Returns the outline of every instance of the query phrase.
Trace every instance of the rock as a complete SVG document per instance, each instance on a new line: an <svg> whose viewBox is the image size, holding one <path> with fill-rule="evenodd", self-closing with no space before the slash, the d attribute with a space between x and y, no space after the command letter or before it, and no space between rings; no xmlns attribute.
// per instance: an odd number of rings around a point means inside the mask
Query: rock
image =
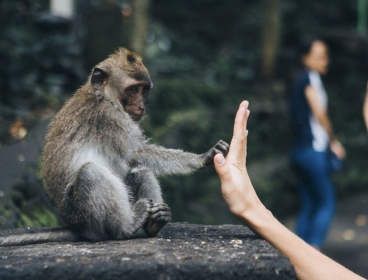
<svg viewBox="0 0 368 280"><path fill-rule="evenodd" d="M220 279L296 279L295 271L288 259L284 257L266 241L255 235L246 226L232 225L211 226L176 223L171 223L166 226L157 237L147 238L141 233L135 239L116 241L110 241L93 243L87 242L65 243L48 243L24 246L0 247L0 279L115 279L158 279L162 280L185 279Z"/></svg>

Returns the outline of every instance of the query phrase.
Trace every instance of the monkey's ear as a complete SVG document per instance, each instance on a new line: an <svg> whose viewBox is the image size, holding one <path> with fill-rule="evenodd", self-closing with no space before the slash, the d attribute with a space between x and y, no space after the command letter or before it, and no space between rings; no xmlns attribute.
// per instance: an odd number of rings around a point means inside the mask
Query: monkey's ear
<svg viewBox="0 0 368 280"><path fill-rule="evenodd" d="M108 75L106 71L100 68L96 67L95 69L94 67L91 77L91 82L93 86L101 87L107 80Z"/></svg>

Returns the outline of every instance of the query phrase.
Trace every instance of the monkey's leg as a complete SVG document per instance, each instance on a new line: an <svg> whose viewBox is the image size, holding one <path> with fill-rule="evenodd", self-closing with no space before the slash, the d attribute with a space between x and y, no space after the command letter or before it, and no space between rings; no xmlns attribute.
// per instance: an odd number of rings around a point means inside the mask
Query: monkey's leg
<svg viewBox="0 0 368 280"><path fill-rule="evenodd" d="M75 181L70 188L66 197L62 213L65 221L72 229L87 240L96 241L111 239L120 239L129 237L133 234L146 223L149 217L148 211L152 208L152 201L146 199L140 200L132 207L129 201L129 196L127 188L122 181L107 168L90 162L85 164L79 169L77 177Z"/></svg>
<svg viewBox="0 0 368 280"><path fill-rule="evenodd" d="M160 185L158 181L152 171L146 170L136 170L135 172L128 175L127 180L128 185L132 187L136 197L140 199L145 198L152 199L154 203L153 206L149 212L149 219L144 228L145 231L148 236L154 236L170 221L171 217L171 211L169 207L165 204L163 202Z"/></svg>
<svg viewBox="0 0 368 280"><path fill-rule="evenodd" d="M152 199L153 203L159 203L163 202L161 188L157 179L155 175L150 170L142 169L140 170L136 170L133 172L128 174L126 180L126 184L131 188L136 200L144 198Z"/></svg>

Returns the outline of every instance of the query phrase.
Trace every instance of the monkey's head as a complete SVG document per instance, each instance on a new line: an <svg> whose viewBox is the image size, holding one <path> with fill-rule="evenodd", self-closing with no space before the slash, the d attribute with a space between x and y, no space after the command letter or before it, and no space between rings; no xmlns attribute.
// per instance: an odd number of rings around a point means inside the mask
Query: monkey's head
<svg viewBox="0 0 368 280"><path fill-rule="evenodd" d="M145 107L149 94L149 92L153 85L148 71L142 62L142 59L135 53L124 48L120 48L117 52L109 56L109 58L99 64L93 69L90 80L95 91L101 92L118 104L122 106L125 112L127 112L134 121L140 121L145 112Z"/></svg>

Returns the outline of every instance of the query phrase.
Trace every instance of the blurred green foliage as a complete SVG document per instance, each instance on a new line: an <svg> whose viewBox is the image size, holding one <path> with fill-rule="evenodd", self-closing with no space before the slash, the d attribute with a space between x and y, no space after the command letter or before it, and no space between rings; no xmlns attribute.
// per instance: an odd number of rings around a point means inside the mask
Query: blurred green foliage
<svg viewBox="0 0 368 280"><path fill-rule="evenodd" d="M49 4L48 0L36 1L17 1L5 0L0 2L0 62L2 66L0 70L0 143L5 143L11 140L8 130L9 125L17 119L30 120L34 119L36 113L40 108L49 107L57 108L65 99L66 93L71 94L80 83L80 77L85 74L78 61L79 51L70 32L70 23L63 19L52 16L46 13Z"/></svg>
<svg viewBox="0 0 368 280"><path fill-rule="evenodd" d="M364 171L367 155L367 137L362 118L362 103L368 71L368 39L355 32L357 10L355 1L338 0L331 8L330 1L281 1L282 30L280 39L281 45L277 60L276 78L270 82L264 82L260 74L261 1L189 1L180 0L171 5L162 0L152 2L152 17L153 21L147 52L148 67L153 75L155 84L151 102L151 111L145 125L146 129L155 141L173 147L179 147L190 151L203 152L220 139L230 141L233 120L236 109L241 100L246 99L250 101L251 116L248 125L250 133L248 143L248 165L252 180L263 202L280 218L297 212L299 202L295 188L295 178L288 160L290 145L290 136L288 114L288 94L290 78L295 68L300 66L297 50L298 43L306 37L318 37L324 39L330 47L332 61L329 74L325 79L325 85L329 94L330 114L336 134L346 147L348 155L343 172L334 177L339 197L366 190L368 179ZM162 180L168 200L174 211L173 220L217 223L234 222L223 204L219 190L219 182L213 170L203 170L192 176L178 179L166 178Z"/></svg>

